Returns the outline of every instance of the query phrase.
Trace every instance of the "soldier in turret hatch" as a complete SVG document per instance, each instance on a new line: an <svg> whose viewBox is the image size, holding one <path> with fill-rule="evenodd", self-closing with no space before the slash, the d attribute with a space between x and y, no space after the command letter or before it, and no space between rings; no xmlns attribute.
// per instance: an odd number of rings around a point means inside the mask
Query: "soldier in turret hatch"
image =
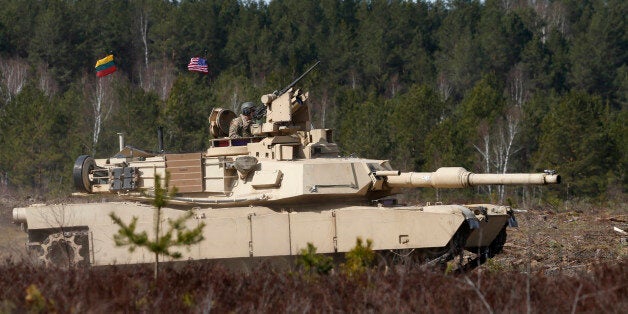
<svg viewBox="0 0 628 314"><path fill-rule="evenodd" d="M232 120L229 129L229 138L251 137L251 126L253 117L255 110L255 105L251 102L246 102L241 105L241 112L240 116Z"/></svg>

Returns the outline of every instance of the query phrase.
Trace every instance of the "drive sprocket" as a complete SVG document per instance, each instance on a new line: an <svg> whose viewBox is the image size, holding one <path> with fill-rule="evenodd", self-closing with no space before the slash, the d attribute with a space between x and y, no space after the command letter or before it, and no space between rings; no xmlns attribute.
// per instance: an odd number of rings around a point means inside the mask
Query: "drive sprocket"
<svg viewBox="0 0 628 314"><path fill-rule="evenodd" d="M81 265L87 262L81 254L85 240L87 236L84 232L76 231L70 232L60 232L49 234L47 238L40 245L41 249L39 257L39 260L47 266L51 265L72 267Z"/></svg>

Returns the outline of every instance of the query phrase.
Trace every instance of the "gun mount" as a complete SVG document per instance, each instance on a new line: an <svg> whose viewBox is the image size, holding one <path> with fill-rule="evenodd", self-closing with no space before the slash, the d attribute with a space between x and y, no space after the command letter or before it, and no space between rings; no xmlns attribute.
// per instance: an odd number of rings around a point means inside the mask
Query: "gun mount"
<svg viewBox="0 0 628 314"><path fill-rule="evenodd" d="M226 137L225 132L234 113L224 109L216 108L209 118L213 137L206 151L180 154L151 153L129 147L122 147L114 157L96 159L86 155L77 157L73 172L76 189L86 194L109 194L119 198L119 202L49 205L14 209L14 221L27 224L28 246L46 263L56 262L64 251L51 248L64 241L65 233L72 234L73 252L67 259L92 265L123 264L150 262L150 255L140 249L133 253L115 246L110 236L118 231L107 216L112 212L124 219L138 218L138 226L150 234L153 216L150 202L157 175L164 179L170 173L170 180L162 185L177 188L178 193L163 210L164 219L175 219L184 211L193 211L197 222L205 223L204 238L209 239L194 246L184 257L190 259L238 259L252 257L292 257L309 243L314 244L320 253L333 254L347 252L353 248L357 237L373 240L373 248L383 255L407 251L411 258L430 263L445 263L463 250L474 252L485 259L499 253L506 239L506 227L516 225L512 209L506 206L490 204L464 204L414 206L398 205L392 197L402 188L457 188L493 184L520 185L543 185L560 183L560 176L551 172L528 174L475 174L458 167L445 167L432 172L399 172L385 160L341 157L331 129L310 129L308 103L310 94L294 86L307 72L279 92L263 95L260 100L266 109L265 121L252 126L253 137L233 139ZM50 225L54 221L62 221L62 226Z"/></svg>

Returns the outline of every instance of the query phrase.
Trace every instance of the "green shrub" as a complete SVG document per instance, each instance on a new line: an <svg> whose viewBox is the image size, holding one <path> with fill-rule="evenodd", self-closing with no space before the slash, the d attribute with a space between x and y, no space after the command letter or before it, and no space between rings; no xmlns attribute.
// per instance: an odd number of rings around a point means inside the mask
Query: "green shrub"
<svg viewBox="0 0 628 314"><path fill-rule="evenodd" d="M54 301L46 299L39 290L35 284L32 284L26 288L26 293L25 300L30 313L56 312L55 310Z"/></svg>
<svg viewBox="0 0 628 314"><path fill-rule="evenodd" d="M372 248L372 240L367 238L366 246L363 245L363 241L359 236L356 241L356 246L350 251L345 254L346 261L341 267L344 273L350 276L358 275L364 273L368 269L372 267L375 260L375 254Z"/></svg>
<svg viewBox="0 0 628 314"><path fill-rule="evenodd" d="M333 268L333 262L331 257L319 254L316 253L317 249L313 244L308 242L307 247L300 250L296 260L297 266L302 268L311 275L315 273L324 275L329 273Z"/></svg>

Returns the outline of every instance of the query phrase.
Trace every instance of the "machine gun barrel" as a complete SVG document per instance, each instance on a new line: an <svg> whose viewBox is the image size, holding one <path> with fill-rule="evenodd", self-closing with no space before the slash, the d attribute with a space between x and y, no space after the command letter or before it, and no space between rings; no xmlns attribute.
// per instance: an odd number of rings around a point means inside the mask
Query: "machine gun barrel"
<svg viewBox="0 0 628 314"><path fill-rule="evenodd" d="M396 176L387 176L387 186L394 188L417 188L422 187L445 188L461 188L485 185L535 185L558 184L561 182L561 177L553 171L547 170L543 173L521 173L499 174L478 174L470 172L461 167L443 167L434 172L406 172Z"/></svg>
<svg viewBox="0 0 628 314"><path fill-rule="evenodd" d="M301 75L297 78L291 83L290 84L279 91L274 92L275 96L279 97L280 96L286 92L291 88L293 87L304 77L317 66L320 62L320 60L319 60L312 66Z"/></svg>

